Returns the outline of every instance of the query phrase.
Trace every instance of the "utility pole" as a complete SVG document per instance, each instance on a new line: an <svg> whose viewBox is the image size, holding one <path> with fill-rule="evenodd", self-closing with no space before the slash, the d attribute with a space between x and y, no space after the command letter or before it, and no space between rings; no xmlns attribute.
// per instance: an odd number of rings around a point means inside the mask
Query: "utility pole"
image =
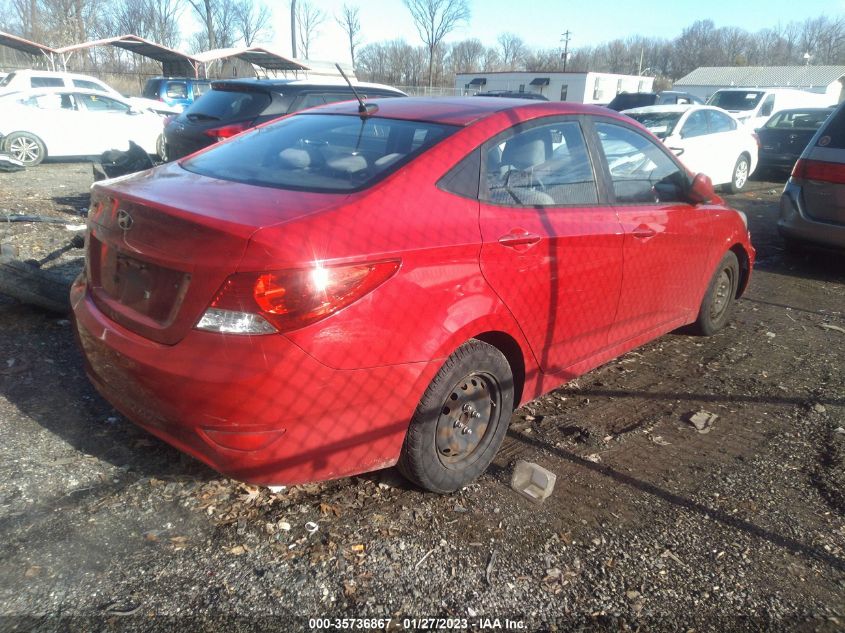
<svg viewBox="0 0 845 633"><path fill-rule="evenodd" d="M292 57L295 58L297 57L297 48L296 25L296 0L291 0L291 37Z"/></svg>
<svg viewBox="0 0 845 633"><path fill-rule="evenodd" d="M561 35L561 40L560 40L563 45L562 62L563 60L563 72L566 72L566 69L568 57L568 48L572 33L568 30Z"/></svg>

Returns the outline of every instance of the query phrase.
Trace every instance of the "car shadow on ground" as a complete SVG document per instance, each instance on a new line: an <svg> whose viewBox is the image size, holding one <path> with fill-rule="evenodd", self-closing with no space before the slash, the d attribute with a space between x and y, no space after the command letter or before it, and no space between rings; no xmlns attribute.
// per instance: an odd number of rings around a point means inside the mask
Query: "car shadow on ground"
<svg viewBox="0 0 845 633"><path fill-rule="evenodd" d="M12 365L0 367L0 395L17 408L24 424L27 418L61 439L84 456L89 455L140 477L209 480L221 476L200 462L184 454L131 423L111 407L95 390L86 377L82 359L72 333L73 325L66 316L52 314L5 299L0 304L0 349ZM32 342L36 336L41 344Z"/></svg>
<svg viewBox="0 0 845 633"><path fill-rule="evenodd" d="M539 439L514 430L508 430L508 437L524 446L550 453L579 467L607 478L618 484L624 485L677 507L700 515L731 529L741 531L766 541L799 556L819 561L841 572L845 572L845 559L840 558L824 550L801 542L773 531L765 529L751 522L695 501L661 487L621 472L610 466L590 461L570 451ZM510 473L509 469L494 464L489 468L492 475L507 485Z"/></svg>

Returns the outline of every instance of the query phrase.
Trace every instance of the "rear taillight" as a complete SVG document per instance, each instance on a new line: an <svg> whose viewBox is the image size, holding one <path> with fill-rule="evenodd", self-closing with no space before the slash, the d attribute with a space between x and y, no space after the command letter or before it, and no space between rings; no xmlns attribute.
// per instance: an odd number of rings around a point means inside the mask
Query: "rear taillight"
<svg viewBox="0 0 845 633"><path fill-rule="evenodd" d="M323 319L360 299L391 277L400 266L398 259L369 263L334 266L316 265L308 268L256 273L237 273L230 276L224 283L197 325L197 329L237 334L266 334L297 329Z"/></svg>
<svg viewBox="0 0 845 633"><path fill-rule="evenodd" d="M799 159L796 163L792 171L791 175L793 179L809 180L839 184L845 184L845 164L805 159Z"/></svg>
<svg viewBox="0 0 845 633"><path fill-rule="evenodd" d="M229 138L249 128L252 123L246 122L242 122L223 126L206 130L202 133L218 141Z"/></svg>

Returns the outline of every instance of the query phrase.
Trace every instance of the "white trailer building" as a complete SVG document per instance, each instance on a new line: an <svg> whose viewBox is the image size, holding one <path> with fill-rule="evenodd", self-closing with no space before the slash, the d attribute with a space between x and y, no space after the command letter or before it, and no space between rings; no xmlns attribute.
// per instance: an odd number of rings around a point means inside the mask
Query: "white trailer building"
<svg viewBox="0 0 845 633"><path fill-rule="evenodd" d="M591 72L480 72L456 74L456 94L472 95L482 92L507 91L526 93L538 93L553 101L565 101L590 104L607 104L620 92L652 92L654 77Z"/></svg>

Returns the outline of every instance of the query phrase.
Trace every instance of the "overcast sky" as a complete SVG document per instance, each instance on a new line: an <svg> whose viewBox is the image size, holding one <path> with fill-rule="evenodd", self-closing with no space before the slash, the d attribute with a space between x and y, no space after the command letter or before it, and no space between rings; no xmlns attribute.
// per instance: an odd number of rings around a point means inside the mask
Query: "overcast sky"
<svg viewBox="0 0 845 633"><path fill-rule="evenodd" d="M737 26L752 32L781 23L827 15L831 17L845 13L845 0L722 0L630 1L574 2L570 0L469 0L472 16L469 24L453 32L448 39L457 40L476 37L489 46L495 45L497 35L507 30L517 34L530 46L536 48L559 47L562 32L571 31L570 49L637 34L671 38L679 35L684 27L699 19L712 19L717 26ZM408 11L401 0L346 0L347 4L360 7L363 43L401 38L418 45L419 39ZM311 0L312 4L323 10L328 16L312 46L311 58L316 59L349 61L348 45L343 32L334 20L345 0ZM273 48L290 55L289 0L266 0L274 9L273 27L275 34Z"/></svg>

